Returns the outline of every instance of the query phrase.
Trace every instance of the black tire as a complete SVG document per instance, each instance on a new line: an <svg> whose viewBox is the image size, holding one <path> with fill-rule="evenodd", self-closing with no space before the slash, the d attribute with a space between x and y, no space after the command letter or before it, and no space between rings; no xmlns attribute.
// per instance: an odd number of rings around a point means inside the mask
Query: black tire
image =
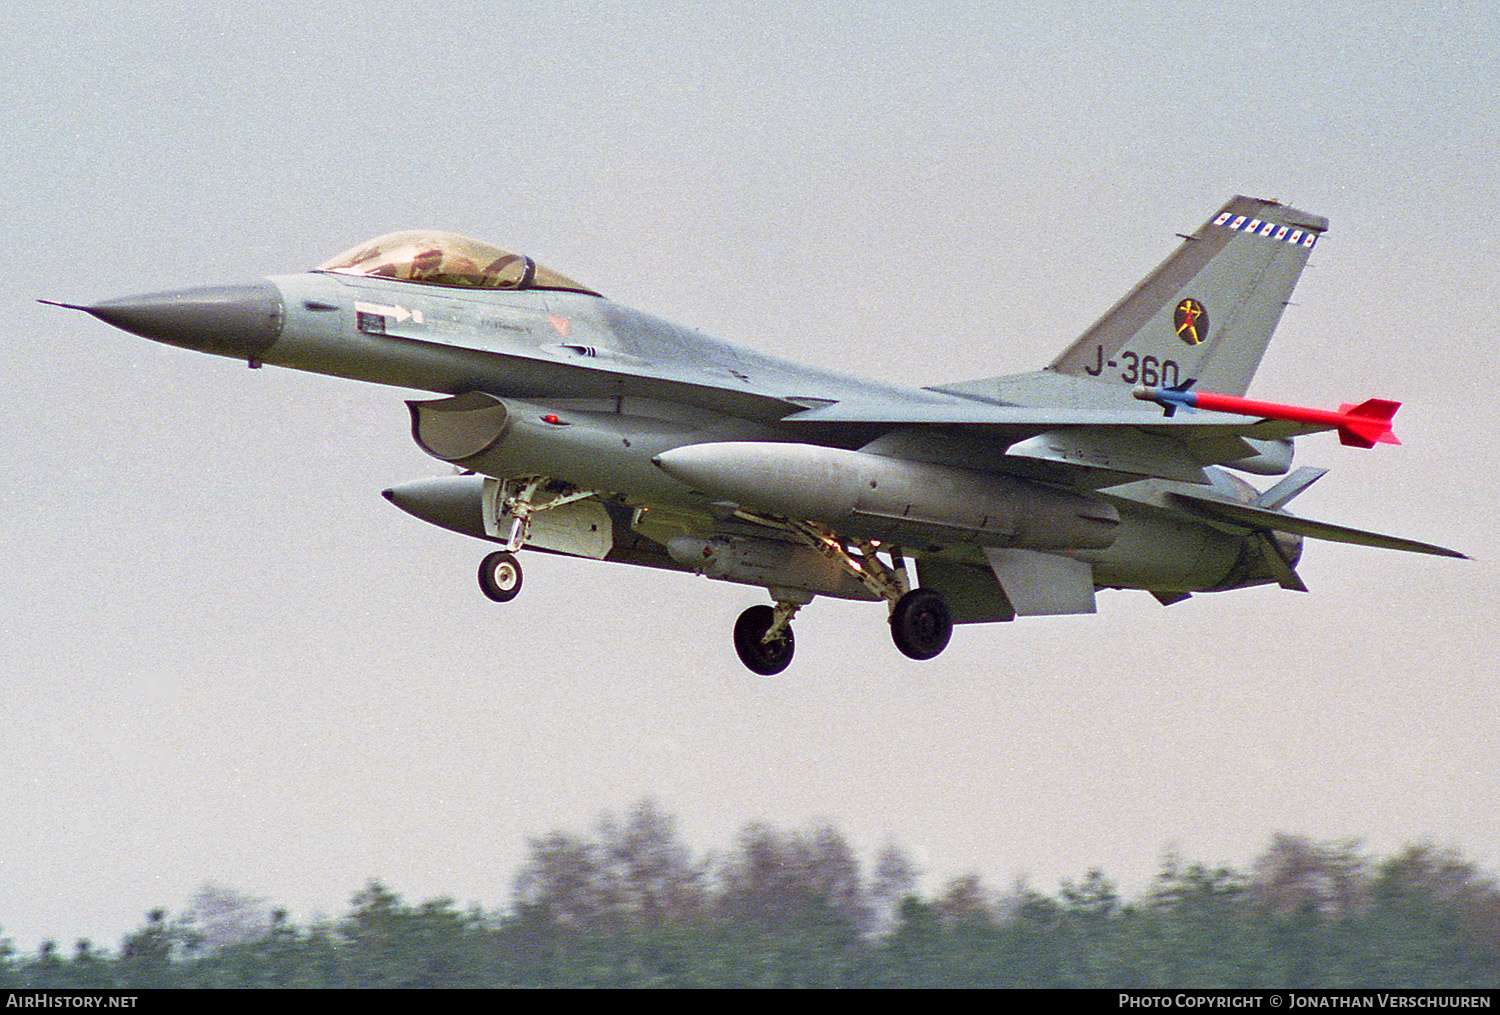
<svg viewBox="0 0 1500 1015"><path fill-rule="evenodd" d="M768 643L761 640L774 623L775 611L771 606L760 605L749 608L740 615L734 627L734 645L739 657L746 667L758 674L768 676L780 673L790 664L795 650L794 637L789 626L780 638Z"/></svg>
<svg viewBox="0 0 1500 1015"><path fill-rule="evenodd" d="M493 601L501 603L507 602L515 598L521 590L523 578L521 565L514 555L506 551L496 551L487 555L480 564L478 574L479 585L484 595Z"/></svg>
<svg viewBox="0 0 1500 1015"><path fill-rule="evenodd" d="M941 595L930 589L917 589L907 593L899 599L890 618L892 636L897 648L906 656L915 660L932 659L942 652L949 642L953 626L950 613Z"/></svg>

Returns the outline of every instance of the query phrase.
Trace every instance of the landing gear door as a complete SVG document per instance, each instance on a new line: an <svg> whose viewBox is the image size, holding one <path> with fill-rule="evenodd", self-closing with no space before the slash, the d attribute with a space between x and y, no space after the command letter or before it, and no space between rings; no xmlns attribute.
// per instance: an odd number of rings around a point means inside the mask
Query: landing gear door
<svg viewBox="0 0 1500 1015"><path fill-rule="evenodd" d="M1058 555L1012 548L984 548L984 554L1017 616L1091 614L1096 612L1095 593L1091 566L1086 562Z"/></svg>
<svg viewBox="0 0 1500 1015"><path fill-rule="evenodd" d="M602 503L594 498L565 504L553 509L538 512L532 516L525 545L570 555L598 559L604 559L613 547L613 530L611 521Z"/></svg>
<svg viewBox="0 0 1500 1015"><path fill-rule="evenodd" d="M482 489L482 512L485 534L490 538L514 544L510 549L517 549L523 545L575 556L604 559L613 547L613 525L603 504L588 491L578 491L537 504L531 501L539 480L521 483L521 492L511 495L519 481L504 481L486 477Z"/></svg>
<svg viewBox="0 0 1500 1015"><path fill-rule="evenodd" d="M509 522L502 523L500 516L500 505L504 489L504 482L487 476L482 483L481 510L485 535L494 539L507 539ZM502 532L502 527L507 530Z"/></svg>

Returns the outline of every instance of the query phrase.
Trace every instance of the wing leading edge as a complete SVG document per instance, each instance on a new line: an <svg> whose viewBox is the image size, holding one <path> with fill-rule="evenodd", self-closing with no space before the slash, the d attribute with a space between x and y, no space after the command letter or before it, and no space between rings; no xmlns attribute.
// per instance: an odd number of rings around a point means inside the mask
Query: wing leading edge
<svg viewBox="0 0 1500 1015"><path fill-rule="evenodd" d="M817 439L840 433L864 445L895 431L924 431L966 439L978 439L1004 452L997 466L1000 471L1027 472L1028 467L1042 462L1050 469L1161 478L1200 484L1209 482L1201 470L1207 465L1235 465L1267 454L1267 444L1333 428L1327 425L1276 420L1253 420L1231 414L1206 412L1168 417L1131 409L1085 409L990 405L866 405L842 403L785 416L779 425Z"/></svg>

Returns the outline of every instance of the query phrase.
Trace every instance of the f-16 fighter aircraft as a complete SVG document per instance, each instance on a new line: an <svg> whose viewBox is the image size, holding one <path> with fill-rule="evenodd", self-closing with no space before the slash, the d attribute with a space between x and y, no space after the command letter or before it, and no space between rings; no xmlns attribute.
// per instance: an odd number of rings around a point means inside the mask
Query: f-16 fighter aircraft
<svg viewBox="0 0 1500 1015"><path fill-rule="evenodd" d="M421 520L498 545L479 568L481 590L497 603L513 599L523 583L518 551L530 549L687 572L767 589L772 604L751 606L735 624L733 642L744 665L761 675L782 672L794 656L792 617L818 595L885 603L895 647L911 659L932 659L947 646L953 625L1094 612L1097 588L1143 589L1167 606L1197 593L1268 584L1306 591L1295 570L1306 537L1461 558L1445 547L1294 517L1284 507L1326 471L1292 467L1294 437L1331 429L1355 447L1396 442L1389 423L1398 403L1373 399L1335 412L1242 398L1326 219L1266 200L1235 197L1043 370L916 389L875 383L774 359L631 310L525 256L447 232L401 231L358 245L311 271L253 282L113 299L75 308L134 334L197 351L435 393L438 397L408 402L415 442L460 473L393 486L384 496ZM1286 477L1263 491L1228 471Z"/></svg>

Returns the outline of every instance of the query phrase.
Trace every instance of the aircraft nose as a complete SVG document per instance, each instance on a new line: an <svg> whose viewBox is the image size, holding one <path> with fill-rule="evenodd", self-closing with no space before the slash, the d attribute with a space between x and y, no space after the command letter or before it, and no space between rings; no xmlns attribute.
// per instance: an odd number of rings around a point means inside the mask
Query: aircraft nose
<svg viewBox="0 0 1500 1015"><path fill-rule="evenodd" d="M129 296L78 307L101 320L139 336L184 348L254 361L280 336L284 309L279 289L269 281L256 283L197 287L178 291Z"/></svg>

